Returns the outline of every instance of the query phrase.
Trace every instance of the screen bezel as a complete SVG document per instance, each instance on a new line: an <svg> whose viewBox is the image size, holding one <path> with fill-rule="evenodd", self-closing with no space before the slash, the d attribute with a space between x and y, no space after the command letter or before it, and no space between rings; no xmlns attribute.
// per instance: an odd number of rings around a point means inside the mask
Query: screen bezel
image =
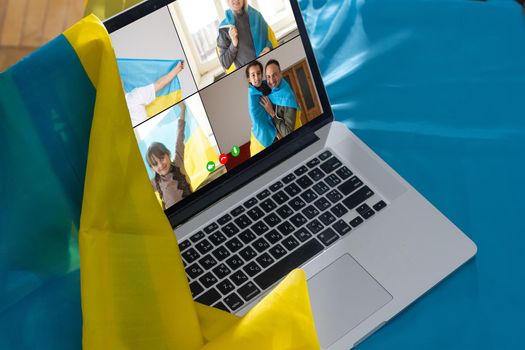
<svg viewBox="0 0 525 350"><path fill-rule="evenodd" d="M322 108L322 114L285 138L275 143L237 167L229 171L217 179L165 210L165 212L173 227L180 225L226 196L232 193L295 153L303 149L308 140L315 141L315 131L334 120L333 114L321 75L297 0L290 0L292 9L303 46ZM104 25L110 34L143 17L176 1L177 0L149 0L138 4L104 21ZM226 79L226 76L220 79Z"/></svg>

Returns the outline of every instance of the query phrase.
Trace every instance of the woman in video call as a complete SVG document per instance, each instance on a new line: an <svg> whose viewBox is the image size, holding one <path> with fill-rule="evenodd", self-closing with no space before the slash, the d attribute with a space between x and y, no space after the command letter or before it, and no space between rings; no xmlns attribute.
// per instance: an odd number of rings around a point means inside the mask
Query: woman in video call
<svg viewBox="0 0 525 350"><path fill-rule="evenodd" d="M185 151L184 138L186 106L183 102L178 105L180 108L180 114L178 124L177 135L174 160L171 159L171 153L164 144L156 142L151 144L147 151L146 158L150 167L155 173L154 177L151 181L153 187L161 203L164 210L170 207L184 198L191 194L191 190L190 185L186 177L186 171L184 165L184 153Z"/></svg>
<svg viewBox="0 0 525 350"><path fill-rule="evenodd" d="M278 46L273 30L269 26L259 11L249 6L247 0L228 0L229 8L225 13L225 19L220 23L217 41L217 48L221 64L227 73L230 73L237 68L245 65Z"/></svg>

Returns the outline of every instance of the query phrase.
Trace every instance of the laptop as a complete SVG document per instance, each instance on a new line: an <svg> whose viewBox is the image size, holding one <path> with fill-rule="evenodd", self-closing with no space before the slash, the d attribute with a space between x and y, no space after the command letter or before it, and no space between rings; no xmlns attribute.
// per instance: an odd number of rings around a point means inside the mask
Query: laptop
<svg viewBox="0 0 525 350"><path fill-rule="evenodd" d="M138 145L152 184L152 189L174 228L194 300L239 315L244 315L294 268L302 268L306 272L312 309L320 345L327 350L349 349L354 347L476 254L477 246L343 124L335 121L297 1L187 0L153 0L143 2L105 21L113 43Z"/></svg>

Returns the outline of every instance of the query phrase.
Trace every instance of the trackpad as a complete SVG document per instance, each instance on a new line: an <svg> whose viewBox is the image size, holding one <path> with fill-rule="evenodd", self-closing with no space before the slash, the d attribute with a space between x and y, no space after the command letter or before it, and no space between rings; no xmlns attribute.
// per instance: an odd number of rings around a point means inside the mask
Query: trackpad
<svg viewBox="0 0 525 350"><path fill-rule="evenodd" d="M345 254L323 270L308 280L308 284L313 314L320 343L323 348L327 348L391 300L392 296L361 267L349 254Z"/></svg>

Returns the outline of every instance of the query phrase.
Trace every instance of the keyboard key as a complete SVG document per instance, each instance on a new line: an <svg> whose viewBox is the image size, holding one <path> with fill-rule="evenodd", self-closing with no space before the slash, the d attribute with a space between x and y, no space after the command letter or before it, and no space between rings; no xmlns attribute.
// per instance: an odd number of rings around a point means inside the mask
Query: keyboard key
<svg viewBox="0 0 525 350"><path fill-rule="evenodd" d="M343 200L343 204L347 207L352 210L366 200L374 195L374 193L368 186L364 186L353 194Z"/></svg>
<svg viewBox="0 0 525 350"><path fill-rule="evenodd" d="M291 251L292 250L299 246L299 242L292 236L288 236L290 237L285 238L281 243L285 248Z"/></svg>
<svg viewBox="0 0 525 350"><path fill-rule="evenodd" d="M348 209L341 204L338 204L330 209L333 214L337 217L339 218L348 213Z"/></svg>
<svg viewBox="0 0 525 350"><path fill-rule="evenodd" d="M196 242L197 242L201 239L205 237L205 236L204 232L200 231L199 232L195 234L191 237L190 238L191 241L195 243Z"/></svg>
<svg viewBox="0 0 525 350"><path fill-rule="evenodd" d="M355 228L360 225L360 224L364 222L364 221L361 217L358 217L354 218L354 219L350 221L350 225L354 228Z"/></svg>
<svg viewBox="0 0 525 350"><path fill-rule="evenodd" d="M190 240L186 240L182 242L179 245L179 249L181 252L190 247L191 245L191 244Z"/></svg>
<svg viewBox="0 0 525 350"><path fill-rule="evenodd" d="M287 254L287 251L280 245L276 245L269 250L269 253L276 259L278 259Z"/></svg>
<svg viewBox="0 0 525 350"><path fill-rule="evenodd" d="M321 242L327 246L331 245L332 244L339 239L339 237L336 232L333 229L329 228L324 231L317 235L317 236L321 241Z"/></svg>
<svg viewBox="0 0 525 350"><path fill-rule="evenodd" d="M264 220L264 221L268 226L273 227L282 222L282 221L275 213L271 213L271 214L265 217Z"/></svg>
<svg viewBox="0 0 525 350"><path fill-rule="evenodd" d="M342 164L337 158L333 157L331 158L320 165L320 168L327 174L328 174L340 167Z"/></svg>
<svg viewBox="0 0 525 350"><path fill-rule="evenodd" d="M373 205L373 208L377 211L379 211L385 208L386 207L386 203L382 200Z"/></svg>
<svg viewBox="0 0 525 350"><path fill-rule="evenodd" d="M251 245L259 252L260 253L261 253L267 249L268 249L270 245L269 244L265 239L261 237Z"/></svg>
<svg viewBox="0 0 525 350"><path fill-rule="evenodd" d="M299 227L303 225L307 222L307 219L300 213L298 213L296 214L290 218L290 222L295 226L298 228Z"/></svg>
<svg viewBox="0 0 525 350"><path fill-rule="evenodd" d="M277 226L277 228L279 231L281 233L286 236L287 235L292 233L295 229L296 228L292 225L287 221Z"/></svg>
<svg viewBox="0 0 525 350"><path fill-rule="evenodd" d="M364 216L365 213L370 211L372 210L366 203L356 208L356 211L362 216Z"/></svg>
<svg viewBox="0 0 525 350"><path fill-rule="evenodd" d="M243 270L251 277L255 276L257 274L261 271L261 269L258 265L258 264L253 261L252 262L243 267Z"/></svg>
<svg viewBox="0 0 525 350"><path fill-rule="evenodd" d="M296 176L292 173L290 174L289 174L282 179L282 181L284 184L288 184L295 180L296 178Z"/></svg>
<svg viewBox="0 0 525 350"><path fill-rule="evenodd" d="M260 221L251 226L251 228L255 234L259 236L265 233L269 230L269 227L262 221Z"/></svg>
<svg viewBox="0 0 525 350"><path fill-rule="evenodd" d="M279 216L283 219L286 219L294 213L294 211L286 204L277 209L276 211Z"/></svg>
<svg viewBox="0 0 525 350"><path fill-rule="evenodd" d="M225 246L233 253L234 253L243 247L244 247L244 244L237 238L235 237L225 243Z"/></svg>
<svg viewBox="0 0 525 350"><path fill-rule="evenodd" d="M254 221L256 221L260 219L260 218L264 216L264 212L258 207L254 207L247 212L248 216Z"/></svg>
<svg viewBox="0 0 525 350"><path fill-rule="evenodd" d="M306 226L313 234L315 234L321 231L324 227L324 225L320 223L317 219L312 220L314 221L309 222Z"/></svg>
<svg viewBox="0 0 525 350"><path fill-rule="evenodd" d="M284 188L284 191L291 197L293 197L298 194L301 190L297 184L293 183Z"/></svg>
<svg viewBox="0 0 525 350"><path fill-rule="evenodd" d="M212 254L218 261L221 261L231 255L230 253L225 247L221 246L213 251Z"/></svg>
<svg viewBox="0 0 525 350"><path fill-rule="evenodd" d="M271 193L269 190L265 189L265 190L261 192L256 196L259 200L263 200L272 194Z"/></svg>
<svg viewBox="0 0 525 350"><path fill-rule="evenodd" d="M274 244L278 242L282 239L283 236L278 232L274 229L269 232L264 236L266 239L270 244Z"/></svg>
<svg viewBox="0 0 525 350"><path fill-rule="evenodd" d="M233 311L237 310L238 309L243 305L243 301L241 299L237 294L233 293L223 299L224 303Z"/></svg>
<svg viewBox="0 0 525 350"><path fill-rule="evenodd" d="M339 220L332 226L334 230L342 236L351 231L351 227L342 220Z"/></svg>
<svg viewBox="0 0 525 350"><path fill-rule="evenodd" d="M219 228L218 224L214 222L205 227L204 230L208 235Z"/></svg>
<svg viewBox="0 0 525 350"><path fill-rule="evenodd" d="M249 209L255 205L256 205L258 201L257 200L254 196L252 199L251 197L248 201L244 202L244 206L248 209Z"/></svg>
<svg viewBox="0 0 525 350"><path fill-rule="evenodd" d="M302 212L308 219L312 219L318 215L320 213L314 206L310 205L309 206L303 209Z"/></svg>
<svg viewBox="0 0 525 350"><path fill-rule="evenodd" d="M284 186L282 182L279 181L270 186L270 190L273 192L274 192L280 189Z"/></svg>
<svg viewBox="0 0 525 350"><path fill-rule="evenodd" d="M226 241L226 237L221 233L218 231L217 231L209 235L209 239L212 244L216 246L217 246Z"/></svg>
<svg viewBox="0 0 525 350"><path fill-rule="evenodd" d="M237 224L239 228L244 229L248 227L248 226L252 224L252 221L244 214L234 220L236 224Z"/></svg>
<svg viewBox="0 0 525 350"><path fill-rule="evenodd" d="M325 196L333 203L336 203L342 199L343 199L343 197L341 193L337 190L335 189L331 191Z"/></svg>
<svg viewBox="0 0 525 350"><path fill-rule="evenodd" d="M314 239L312 239L275 264L264 271L254 279L255 283L263 290L268 288L287 274L293 269L298 267L320 252L324 249L321 243Z"/></svg>
<svg viewBox="0 0 525 350"><path fill-rule="evenodd" d="M181 254L184 259L187 263L191 263L193 262L200 257L200 256L194 248L189 248Z"/></svg>
<svg viewBox="0 0 525 350"><path fill-rule="evenodd" d="M293 210L296 211L300 210L301 209L306 206L306 204L304 200L300 197L299 196L294 198L288 203Z"/></svg>
<svg viewBox="0 0 525 350"><path fill-rule="evenodd" d="M231 271L224 263L222 263L213 269L212 271L219 280L225 277L232 272Z"/></svg>
<svg viewBox="0 0 525 350"><path fill-rule="evenodd" d="M355 176L346 181L337 188L344 194L342 195L348 195L363 185L363 183L360 179Z"/></svg>
<svg viewBox="0 0 525 350"><path fill-rule="evenodd" d="M217 220L218 224L222 226L223 225L227 223L231 220L232 220L232 216L228 214L227 214L223 216Z"/></svg>
<svg viewBox="0 0 525 350"><path fill-rule="evenodd" d="M204 288L200 285L198 281L195 281L190 284L190 288L192 295L193 298L198 295L204 291Z"/></svg>
<svg viewBox="0 0 525 350"><path fill-rule="evenodd" d="M228 279L224 279L216 285L216 288L224 295L225 295L231 292L235 289L235 287Z"/></svg>
<svg viewBox="0 0 525 350"><path fill-rule="evenodd" d="M307 203L309 203L317 199L318 197L318 196L315 192L310 189L304 192L300 195Z"/></svg>
<svg viewBox="0 0 525 350"><path fill-rule="evenodd" d="M253 248L249 246L244 248L239 251L239 255L246 261L248 261L255 257L257 254Z"/></svg>
<svg viewBox="0 0 525 350"><path fill-rule="evenodd" d="M319 217L319 220L326 226L328 226L337 220L336 219L334 215L333 215L329 212L324 212L326 213L322 213Z"/></svg>
<svg viewBox="0 0 525 350"><path fill-rule="evenodd" d="M323 180L329 185L329 186L334 187L340 184L341 182L340 178L334 174L332 174L330 175Z"/></svg>
<svg viewBox="0 0 525 350"><path fill-rule="evenodd" d="M299 185L302 189L306 189L307 188L313 184L313 182L308 176L304 175L296 181L297 185Z"/></svg>
<svg viewBox="0 0 525 350"><path fill-rule="evenodd" d="M235 217L239 216L241 214L245 211L245 208L242 206L240 206L236 208L231 211L231 214Z"/></svg>
<svg viewBox="0 0 525 350"><path fill-rule="evenodd" d="M294 235L300 242L304 242L311 237L312 237L312 235L305 227L301 228L297 231L294 234Z"/></svg>
<svg viewBox="0 0 525 350"><path fill-rule="evenodd" d="M319 169L317 168L309 172L308 175L314 182L317 182L322 179L325 175L325 173Z"/></svg>
<svg viewBox="0 0 525 350"><path fill-rule="evenodd" d="M272 197L272 199L278 204L276 205L280 205L286 202L290 197L283 191L278 191L280 192L276 192Z"/></svg>
<svg viewBox="0 0 525 350"><path fill-rule="evenodd" d="M307 167L312 168L320 164L321 162L318 158L314 158L308 162L306 163Z"/></svg>
<svg viewBox="0 0 525 350"><path fill-rule="evenodd" d="M220 309L224 311L229 312L229 311L225 304L221 302L219 302L215 304L214 303L213 307L216 308Z"/></svg>
<svg viewBox="0 0 525 350"><path fill-rule="evenodd" d="M213 246L208 240L204 239L195 245L196 249L202 254L206 254L208 252L212 249L213 249Z"/></svg>
<svg viewBox="0 0 525 350"><path fill-rule="evenodd" d="M244 300L249 301L251 300L260 293L260 291L253 282L249 282L248 283L241 287L237 290L238 293Z"/></svg>
<svg viewBox="0 0 525 350"><path fill-rule="evenodd" d="M239 234L238 236L243 243L248 244L257 238L257 237L250 229L246 229L246 230Z"/></svg>
<svg viewBox="0 0 525 350"><path fill-rule="evenodd" d="M260 264L262 268L265 268L272 264L275 260L267 253L265 253L257 258L256 257L256 261Z"/></svg>
<svg viewBox="0 0 525 350"><path fill-rule="evenodd" d="M206 288L208 288L215 284L218 281L216 277L210 272L206 273L206 274L199 278L200 283Z"/></svg>
<svg viewBox="0 0 525 350"><path fill-rule="evenodd" d="M323 153L319 155L319 158L323 161L331 157L332 155L333 154L329 151L327 151L323 152Z"/></svg>
<svg viewBox="0 0 525 350"><path fill-rule="evenodd" d="M360 215L365 219L368 219L372 217L375 213L372 209Z"/></svg>
<svg viewBox="0 0 525 350"><path fill-rule="evenodd" d="M322 195L330 190L330 189L323 181L319 181L321 182L316 183L312 188L317 194Z"/></svg>
<svg viewBox="0 0 525 350"><path fill-rule="evenodd" d="M199 260L199 264L206 270L208 270L210 269L217 264L217 260L211 255L210 254L204 257Z"/></svg>
<svg viewBox="0 0 525 350"><path fill-rule="evenodd" d="M219 300L221 296L220 295L216 289L212 288L205 293L194 299L198 302L209 306L213 304Z"/></svg>
<svg viewBox="0 0 525 350"><path fill-rule="evenodd" d="M339 175L342 180L346 180L352 176L353 174L353 172L345 166L342 167L335 172Z"/></svg>
<svg viewBox="0 0 525 350"><path fill-rule="evenodd" d="M314 205L321 211L323 211L327 209L331 206L331 202L326 199L327 198L322 197L320 198L314 202Z"/></svg>
<svg viewBox="0 0 525 350"><path fill-rule="evenodd" d="M190 278L194 279L203 273L205 271L196 263L186 268L186 273Z"/></svg>
<svg viewBox="0 0 525 350"><path fill-rule="evenodd" d="M260 207L267 213L271 212L271 211L277 207L277 205L269 198L264 201L260 203Z"/></svg>
<svg viewBox="0 0 525 350"><path fill-rule="evenodd" d="M235 270L240 267L244 265L244 261L237 255L234 255L226 260L226 264L233 270ZM253 256L255 256L256 255L255 251L251 250L253 251ZM246 247L250 249L252 248Z"/></svg>
<svg viewBox="0 0 525 350"><path fill-rule="evenodd" d="M231 281L237 286L239 286L246 282L248 279L248 277L241 271L239 270L235 272L230 276Z"/></svg>
<svg viewBox="0 0 525 350"><path fill-rule="evenodd" d="M301 166L301 167L295 170L294 173L297 176L301 176L308 172L308 168L305 166Z"/></svg>

